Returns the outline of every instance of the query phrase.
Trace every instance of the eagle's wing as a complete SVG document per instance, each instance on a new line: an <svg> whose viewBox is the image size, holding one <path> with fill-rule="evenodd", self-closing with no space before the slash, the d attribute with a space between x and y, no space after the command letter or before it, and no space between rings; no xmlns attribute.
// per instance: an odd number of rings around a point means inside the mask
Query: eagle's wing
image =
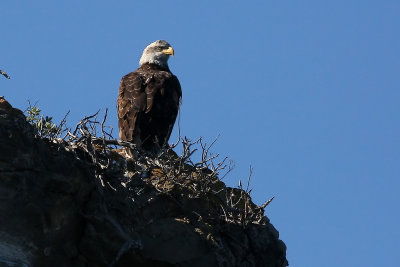
<svg viewBox="0 0 400 267"><path fill-rule="evenodd" d="M173 92L171 92L172 98L171 96L172 103L171 108L167 110L169 114L168 116L170 119L167 133L166 134L164 140L165 144L169 139L179 111L181 103L182 96L182 92L180 83L178 79L175 75L171 74L172 76L169 80L168 78L167 88Z"/></svg>
<svg viewBox="0 0 400 267"><path fill-rule="evenodd" d="M142 78L140 74L136 72L132 72L122 78L119 89L119 94L117 102L118 117L119 127L119 136L121 140L132 141L135 124L139 113L146 110L146 100L145 85Z"/></svg>
<svg viewBox="0 0 400 267"><path fill-rule="evenodd" d="M179 106L178 107L180 106L182 98L182 92L180 83L178 79L175 75L172 75L172 79L170 81L170 87L175 89L174 98L175 103Z"/></svg>

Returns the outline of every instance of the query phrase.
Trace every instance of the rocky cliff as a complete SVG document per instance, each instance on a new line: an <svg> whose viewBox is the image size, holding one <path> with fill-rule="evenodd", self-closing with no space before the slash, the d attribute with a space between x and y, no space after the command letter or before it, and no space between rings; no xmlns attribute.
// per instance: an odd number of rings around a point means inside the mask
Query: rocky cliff
<svg viewBox="0 0 400 267"><path fill-rule="evenodd" d="M287 266L285 244L279 239L278 232L263 214L263 208L253 204L246 192L240 189L227 188L220 180L213 180L201 189L202 179L211 175L209 170L199 170L192 166L186 166L186 172L181 171L173 176L159 162L152 167L129 160L110 150L107 155L112 159L106 168L100 168L85 149L80 149L78 145L39 138L20 110L14 108L4 100L0 100L0 266L192 266Z"/></svg>

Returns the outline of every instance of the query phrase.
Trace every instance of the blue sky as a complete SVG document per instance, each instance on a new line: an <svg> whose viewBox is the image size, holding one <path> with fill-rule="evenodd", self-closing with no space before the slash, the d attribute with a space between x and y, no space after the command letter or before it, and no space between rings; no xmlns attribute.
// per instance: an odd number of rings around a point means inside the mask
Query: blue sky
<svg viewBox="0 0 400 267"><path fill-rule="evenodd" d="M398 265L400 244L400 180L400 74L400 1L315 1L204 1L197 3L186 1L20 1L2 2L0 13L0 68L8 72L12 79L0 79L0 93L16 107L23 109L28 106L27 101L38 102L44 113L58 121L71 109L68 123L72 126L84 116L106 108L110 109L109 124L117 129L115 104L120 77L137 68L140 55L146 45L158 39L165 39L171 43L177 53L170 60L170 68L179 77L183 90L183 105L181 111L181 133L193 139L202 136L210 142L217 134L221 135L213 151L235 160L236 168L225 181L235 187L239 179L246 179L250 163L254 168L252 183L254 201L260 204L275 195L266 213L288 247L287 256L291 266L356 266L369 267Z"/></svg>

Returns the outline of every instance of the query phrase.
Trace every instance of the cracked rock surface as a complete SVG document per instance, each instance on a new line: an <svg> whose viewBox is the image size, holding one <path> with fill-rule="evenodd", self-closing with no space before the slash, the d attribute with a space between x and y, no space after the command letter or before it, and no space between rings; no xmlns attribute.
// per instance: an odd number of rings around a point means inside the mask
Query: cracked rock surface
<svg viewBox="0 0 400 267"><path fill-rule="evenodd" d="M0 266L200 266L259 266L276 267L287 266L285 245L279 238L278 232L265 217L265 224L252 224L244 227L219 220L217 207L212 198L190 198L186 189L182 187L175 187L167 192L161 192L145 179L121 171L103 175L106 186L102 186L96 177L92 165L64 149L61 145L35 138L33 129L21 111L12 107L2 98L0 105Z"/></svg>

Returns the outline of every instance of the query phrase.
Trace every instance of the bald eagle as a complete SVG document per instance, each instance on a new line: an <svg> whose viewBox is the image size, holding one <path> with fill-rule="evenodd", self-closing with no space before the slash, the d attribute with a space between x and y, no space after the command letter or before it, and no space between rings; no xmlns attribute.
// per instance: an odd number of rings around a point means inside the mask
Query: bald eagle
<svg viewBox="0 0 400 267"><path fill-rule="evenodd" d="M145 48L139 62L140 67L122 78L119 89L119 93L117 103L119 130L119 138L122 140L132 142L140 149L151 152L155 152L166 145L170 137L178 112L182 95L180 83L176 76L171 73L167 62L170 55L174 55L174 51L169 43L163 40L159 40L152 43Z"/></svg>

